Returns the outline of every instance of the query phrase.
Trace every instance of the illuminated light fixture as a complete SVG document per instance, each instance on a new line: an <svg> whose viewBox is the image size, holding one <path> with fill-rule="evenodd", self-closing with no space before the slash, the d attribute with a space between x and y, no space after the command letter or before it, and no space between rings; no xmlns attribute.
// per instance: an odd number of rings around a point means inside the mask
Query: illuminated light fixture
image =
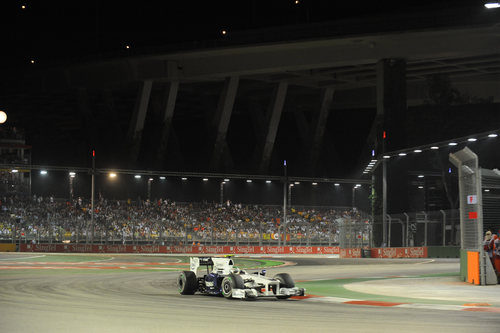
<svg viewBox="0 0 500 333"><path fill-rule="evenodd" d="M495 133L491 133L493 134L489 134L488 137L491 138L495 138L499 135Z"/></svg>
<svg viewBox="0 0 500 333"><path fill-rule="evenodd" d="M420 149L416 149L415 148L414 153L420 153L423 151Z"/></svg>
<svg viewBox="0 0 500 333"><path fill-rule="evenodd" d="M226 35L227 33L227 31L226 30L222 30L221 33L222 35Z"/></svg>
<svg viewBox="0 0 500 333"><path fill-rule="evenodd" d="M436 146L432 146L432 147L429 148L433 150L437 150L440 148Z"/></svg>
<svg viewBox="0 0 500 333"><path fill-rule="evenodd" d="M24 9L22 10L26 9L26 5L21 5L21 9ZM486 5L485 4L485 6L486 6Z"/></svg>
<svg viewBox="0 0 500 333"><path fill-rule="evenodd" d="M141 178L141 175L135 175L134 178L139 179Z"/></svg>
<svg viewBox="0 0 500 333"><path fill-rule="evenodd" d="M202 179L204 182L208 181L208 178L204 178Z"/></svg>
<svg viewBox="0 0 500 333"><path fill-rule="evenodd" d="M148 181L153 181L153 178L149 178Z"/></svg>
<svg viewBox="0 0 500 333"><path fill-rule="evenodd" d="M483 190L486 192L490 192L490 190L488 189Z"/></svg>
<svg viewBox="0 0 500 333"><path fill-rule="evenodd" d="M372 159L371 162L374 163L378 161L376 159Z"/></svg>
<svg viewBox="0 0 500 333"><path fill-rule="evenodd" d="M72 178L74 178L76 175L76 173L74 172L69 172L69 176Z"/></svg>
<svg viewBox="0 0 500 333"><path fill-rule="evenodd" d="M222 181L227 182L231 181L229 180L231 179L227 179L227 178Z"/></svg>
<svg viewBox="0 0 500 333"><path fill-rule="evenodd" d="M425 187L421 186L418 186L419 189L423 189Z"/></svg>
<svg viewBox="0 0 500 333"><path fill-rule="evenodd" d="M468 141L470 142L474 142L478 140L475 138L469 138Z"/></svg>
<svg viewBox="0 0 500 333"><path fill-rule="evenodd" d="M315 186L319 184L317 182L313 182L312 185Z"/></svg>
<svg viewBox="0 0 500 333"><path fill-rule="evenodd" d="M294 187L294 184L290 184L289 187Z"/></svg>
<svg viewBox="0 0 500 333"><path fill-rule="evenodd" d="M493 9L500 8L500 2L496 1L487 1L484 5L485 8L489 9Z"/></svg>
<svg viewBox="0 0 500 333"><path fill-rule="evenodd" d="M294 1L295 5L299 5L300 3L300 1L298 0L296 0Z"/></svg>
<svg viewBox="0 0 500 333"><path fill-rule="evenodd" d="M20 172L16 169L12 169L11 172L13 173L17 173Z"/></svg>
<svg viewBox="0 0 500 333"><path fill-rule="evenodd" d="M451 142L447 145L451 146L455 146L458 144L455 142Z"/></svg>
<svg viewBox="0 0 500 333"><path fill-rule="evenodd" d="M32 58L30 61L31 64L34 64L35 62L34 58L33 60Z"/></svg>
<svg viewBox="0 0 500 333"><path fill-rule="evenodd" d="M401 156L405 156L408 154L404 153L400 153L397 155Z"/></svg>
<svg viewBox="0 0 500 333"><path fill-rule="evenodd" d="M388 155L384 155L383 158L386 159L390 159L391 156Z"/></svg>
<svg viewBox="0 0 500 333"><path fill-rule="evenodd" d="M368 171L363 171L363 174L368 174Z"/></svg>
<svg viewBox="0 0 500 333"><path fill-rule="evenodd" d="M372 157L375 156L375 150L372 150L371 155Z"/></svg>
<svg viewBox="0 0 500 333"><path fill-rule="evenodd" d="M245 181L248 183L252 183L252 180L248 179Z"/></svg>
<svg viewBox="0 0 500 333"><path fill-rule="evenodd" d="M293 183L296 185L299 185L301 183L297 181Z"/></svg>
<svg viewBox="0 0 500 333"><path fill-rule="evenodd" d="M115 173L109 173L109 177L112 178L116 178L117 176L117 174Z"/></svg>
<svg viewBox="0 0 500 333"><path fill-rule="evenodd" d="M266 183L269 184L273 181L270 180L266 180Z"/></svg>
<svg viewBox="0 0 500 333"><path fill-rule="evenodd" d="M186 177L182 177L181 180L186 181L188 179Z"/></svg>
<svg viewBox="0 0 500 333"><path fill-rule="evenodd" d="M424 178L424 175L418 175L418 178Z"/></svg>
<svg viewBox="0 0 500 333"><path fill-rule="evenodd" d="M167 178L164 176L160 176L159 178L160 180L164 180Z"/></svg>
<svg viewBox="0 0 500 333"><path fill-rule="evenodd" d="M340 184L339 183L335 183L334 186L340 186Z"/></svg>
<svg viewBox="0 0 500 333"><path fill-rule="evenodd" d="M130 45L126 45L125 47L126 49L130 49Z"/></svg>
<svg viewBox="0 0 500 333"><path fill-rule="evenodd" d="M40 173L42 175L47 175L47 171L45 170L41 170Z"/></svg>

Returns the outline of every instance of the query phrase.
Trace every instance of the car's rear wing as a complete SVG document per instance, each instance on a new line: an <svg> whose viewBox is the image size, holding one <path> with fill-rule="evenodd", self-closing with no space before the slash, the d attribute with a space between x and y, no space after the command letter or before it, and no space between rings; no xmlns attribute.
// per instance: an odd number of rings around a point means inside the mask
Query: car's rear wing
<svg viewBox="0 0 500 333"><path fill-rule="evenodd" d="M196 273L199 267L202 266L207 267L207 271L211 270L219 274L229 274L231 269L233 268L234 263L231 258L207 257L190 257L190 270Z"/></svg>

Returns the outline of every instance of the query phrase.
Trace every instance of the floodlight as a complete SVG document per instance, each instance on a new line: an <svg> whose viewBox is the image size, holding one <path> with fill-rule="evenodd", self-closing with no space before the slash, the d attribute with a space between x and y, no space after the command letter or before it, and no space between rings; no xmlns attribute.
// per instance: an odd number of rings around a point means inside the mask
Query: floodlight
<svg viewBox="0 0 500 333"><path fill-rule="evenodd" d="M12 169L11 172L13 173L17 173L20 172L16 169Z"/></svg>
<svg viewBox="0 0 500 333"><path fill-rule="evenodd" d="M164 176L160 176L159 178L160 180L164 180L167 178Z"/></svg>
<svg viewBox="0 0 500 333"><path fill-rule="evenodd" d="M384 155L383 157L384 159L388 159L391 157L388 155Z"/></svg>
<svg viewBox="0 0 500 333"><path fill-rule="evenodd" d="M455 146L458 144L455 142L451 142L447 145L451 146Z"/></svg>
<svg viewBox="0 0 500 333"><path fill-rule="evenodd" d="M400 153L397 155L401 156L405 156L408 154L404 153Z"/></svg>
<svg viewBox="0 0 500 333"><path fill-rule="evenodd" d="M485 8L489 9L493 9L500 8L500 2L498 1L486 1L484 5Z"/></svg>
<svg viewBox="0 0 500 333"><path fill-rule="evenodd" d="M319 184L317 182L313 182L312 185L315 186Z"/></svg>
<svg viewBox="0 0 500 333"><path fill-rule="evenodd" d="M140 179L141 177L141 175L136 175L134 176L136 179Z"/></svg>
<svg viewBox="0 0 500 333"><path fill-rule="evenodd" d="M478 140L475 138L469 138L468 141L470 142L474 142Z"/></svg>
<svg viewBox="0 0 500 333"><path fill-rule="evenodd" d="M266 180L266 183L269 184L273 181L270 180Z"/></svg>
<svg viewBox="0 0 500 333"><path fill-rule="evenodd" d="M489 134L488 137L493 138L495 138L499 135L495 133L491 133L493 134Z"/></svg>
<svg viewBox="0 0 500 333"><path fill-rule="evenodd" d="M414 153L420 153L423 151L420 149L416 149L415 148Z"/></svg>
<svg viewBox="0 0 500 333"><path fill-rule="evenodd" d="M208 178L204 178L202 179L204 182L208 181Z"/></svg>
<svg viewBox="0 0 500 333"><path fill-rule="evenodd" d="M45 170L41 170L40 173L42 175L47 175L47 171Z"/></svg>
<svg viewBox="0 0 500 333"><path fill-rule="evenodd" d="M115 173L109 173L109 177L112 178L116 178L117 174Z"/></svg>
<svg viewBox="0 0 500 333"><path fill-rule="evenodd" d="M252 180L248 179L245 181L248 183L252 183Z"/></svg>
<svg viewBox="0 0 500 333"><path fill-rule="evenodd" d="M432 146L432 147L429 148L433 150L437 150L440 148L436 146Z"/></svg>

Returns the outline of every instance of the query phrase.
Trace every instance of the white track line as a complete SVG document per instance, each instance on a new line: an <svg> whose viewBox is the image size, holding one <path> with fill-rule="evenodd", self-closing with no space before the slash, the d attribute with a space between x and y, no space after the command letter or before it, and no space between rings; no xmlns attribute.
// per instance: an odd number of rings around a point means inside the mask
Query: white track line
<svg viewBox="0 0 500 333"><path fill-rule="evenodd" d="M47 255L40 255L38 256L24 257L12 258L4 259L0 259L1 260L14 261L27 259L36 258L44 257Z"/></svg>
<svg viewBox="0 0 500 333"><path fill-rule="evenodd" d="M415 265L424 264L435 262L435 261L436 260L432 259L427 261L416 263L415 264Z"/></svg>
<svg viewBox="0 0 500 333"><path fill-rule="evenodd" d="M77 262L78 264L85 263L95 263L105 261L109 261L114 259L116 258L112 257L110 258L98 260L86 261Z"/></svg>

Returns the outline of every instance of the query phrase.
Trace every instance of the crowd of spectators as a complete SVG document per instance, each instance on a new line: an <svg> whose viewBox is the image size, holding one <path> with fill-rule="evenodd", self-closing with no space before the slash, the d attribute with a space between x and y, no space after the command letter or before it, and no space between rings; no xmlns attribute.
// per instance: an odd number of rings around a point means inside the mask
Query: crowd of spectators
<svg viewBox="0 0 500 333"><path fill-rule="evenodd" d="M81 198L70 201L34 196L28 199L9 197L0 198L0 239L21 238L31 242L59 241L82 242L87 241L93 235L94 241L109 242L131 242L138 241L176 245L196 243L211 244L238 243L269 243L276 242L285 229L283 221L283 207L275 206L234 204L228 201L223 204L203 202L199 203L181 203L162 198L154 201L144 200L111 201L102 198L95 202L93 218L90 202ZM346 220L361 220L359 213L349 209L292 207L287 210L286 228L287 240L302 244L319 243L338 243L339 224Z"/></svg>

